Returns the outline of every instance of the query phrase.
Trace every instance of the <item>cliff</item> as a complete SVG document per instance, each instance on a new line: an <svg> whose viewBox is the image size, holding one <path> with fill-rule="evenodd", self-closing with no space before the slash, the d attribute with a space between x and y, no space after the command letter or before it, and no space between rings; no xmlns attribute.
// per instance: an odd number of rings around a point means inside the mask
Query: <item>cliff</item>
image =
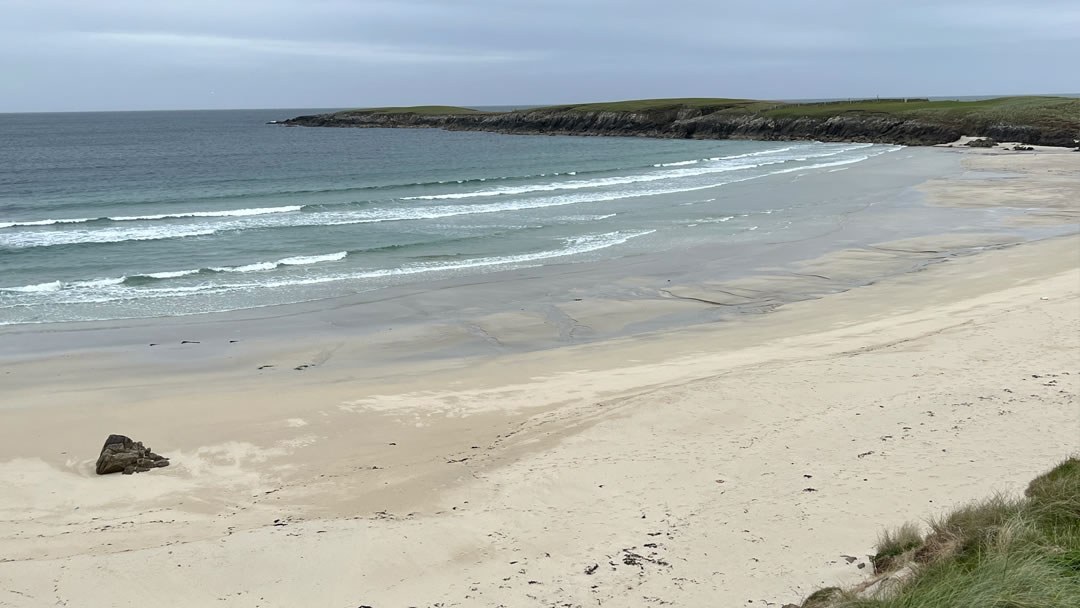
<svg viewBox="0 0 1080 608"><path fill-rule="evenodd" d="M800 104L764 101L715 99L655 100L550 107L504 112L487 112L443 106L364 109L292 118L278 123L291 126L382 128L434 128L524 134L631 136L670 138L847 141L919 145L930 145L954 141L963 135L985 136L999 140L1058 146L1075 146L1080 134L1080 99L1052 97L1014 97L971 102L932 102L925 100L875 100Z"/></svg>

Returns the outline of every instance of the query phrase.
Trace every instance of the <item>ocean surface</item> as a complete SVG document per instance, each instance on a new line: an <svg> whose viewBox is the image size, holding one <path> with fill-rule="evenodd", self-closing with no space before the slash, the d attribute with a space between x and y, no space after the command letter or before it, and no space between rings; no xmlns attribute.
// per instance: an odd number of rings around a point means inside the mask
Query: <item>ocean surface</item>
<svg viewBox="0 0 1080 608"><path fill-rule="evenodd" d="M792 235L849 209L790 206L767 196L715 197L716 187L757 180L765 193L770 178L794 173L842 171L873 157L899 150L898 146L804 142L700 141L591 137L543 137L429 130L288 128L264 123L313 111L287 110L34 114L0 114L0 324L149 317L232 310L342 296L397 285L532 266L583 262L696 243L753 241L786 231Z"/></svg>

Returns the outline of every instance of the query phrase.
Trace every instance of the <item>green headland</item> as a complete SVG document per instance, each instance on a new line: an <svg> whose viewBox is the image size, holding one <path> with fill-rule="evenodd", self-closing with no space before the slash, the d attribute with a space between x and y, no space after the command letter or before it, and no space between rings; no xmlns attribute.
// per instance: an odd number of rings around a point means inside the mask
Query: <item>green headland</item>
<svg viewBox="0 0 1080 608"><path fill-rule="evenodd" d="M1080 138L1080 99L1049 96L1021 96L972 101L932 101L925 99L877 99L816 102L792 102L723 98L651 99L549 106L501 112L451 106L378 107L299 117L281 123L294 126L435 128L533 134L602 135L689 138L814 139L825 141L859 141L923 145L947 143L965 135L1026 143L1073 147Z"/></svg>

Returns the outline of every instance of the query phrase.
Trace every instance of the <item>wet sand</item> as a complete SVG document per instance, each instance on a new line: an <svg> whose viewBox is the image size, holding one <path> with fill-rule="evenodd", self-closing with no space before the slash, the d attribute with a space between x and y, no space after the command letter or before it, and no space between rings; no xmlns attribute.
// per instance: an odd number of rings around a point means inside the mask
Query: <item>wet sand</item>
<svg viewBox="0 0 1080 608"><path fill-rule="evenodd" d="M318 606L755 605L796 601L819 585L859 580L879 528L922 517L996 490L1012 491L1080 446L1080 244L1075 225L1080 189L1080 153L986 154L949 150L964 168L919 186L931 205L1006 207L1000 231L969 231L879 243L710 279L705 270L662 280L621 266L620 290L576 296L571 284L557 301L527 311L481 306L459 311L454 323L416 320L420 306L386 304L377 331L345 301L268 310L253 315L3 329L0 412L0 606L77 605ZM108 432L126 433L174 460L169 468L133 476L93 476L95 454ZM1021 244L1029 222L1072 234ZM498 298L498 281L476 287Z"/></svg>

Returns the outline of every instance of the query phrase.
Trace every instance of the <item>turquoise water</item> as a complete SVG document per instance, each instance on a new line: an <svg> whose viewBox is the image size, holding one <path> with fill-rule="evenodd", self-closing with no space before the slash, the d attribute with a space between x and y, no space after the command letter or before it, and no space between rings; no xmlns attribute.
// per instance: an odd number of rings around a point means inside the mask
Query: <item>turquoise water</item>
<svg viewBox="0 0 1080 608"><path fill-rule="evenodd" d="M751 181L794 172L840 170L898 147L807 142L703 141L519 136L427 130L305 129L263 124L309 110L0 115L0 324L161 316L230 310L340 296L407 283L553 263L562 264L630 255L685 240L732 241L796 227L821 211L787 207L766 197L716 201L706 195L716 186Z"/></svg>

